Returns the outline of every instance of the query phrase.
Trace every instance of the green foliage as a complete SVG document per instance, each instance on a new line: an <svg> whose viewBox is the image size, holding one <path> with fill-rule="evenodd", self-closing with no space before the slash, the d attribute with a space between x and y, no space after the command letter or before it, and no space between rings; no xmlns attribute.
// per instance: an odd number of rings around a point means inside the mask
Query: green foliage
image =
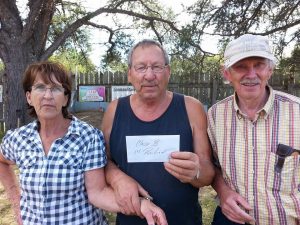
<svg viewBox="0 0 300 225"><path fill-rule="evenodd" d="M291 57L287 58L286 59L287 66L291 72L300 72L300 42L293 50L291 54Z"/></svg>
<svg viewBox="0 0 300 225"><path fill-rule="evenodd" d="M1 74L4 70L4 64L0 58L0 72Z"/></svg>
<svg viewBox="0 0 300 225"><path fill-rule="evenodd" d="M286 88L290 85L294 85L292 84L296 83L300 84L300 79L299 81L300 75L300 44L298 44L293 50L290 57L286 57L280 60L279 64L278 65L278 69L279 73L284 74L285 79L284 79L283 83Z"/></svg>
<svg viewBox="0 0 300 225"><path fill-rule="evenodd" d="M196 74L210 74L214 75L216 74L220 74L220 58L217 54L217 56L203 57L199 54L199 55L195 54L189 58L184 58L179 55L172 57L171 64L171 68L173 79L176 79L184 81L184 80L189 78L189 76Z"/></svg>
<svg viewBox="0 0 300 225"><path fill-rule="evenodd" d="M202 215L203 225L211 225L215 209L217 206L216 196L216 192L214 190L211 186L207 186L200 189L200 199L202 210Z"/></svg>
<svg viewBox="0 0 300 225"><path fill-rule="evenodd" d="M194 39L195 43L201 42L205 34L212 36L219 36L221 43L229 38L236 37L246 33L258 34L268 36L270 37L275 45L275 54L280 57L285 47L293 40L299 41L299 28L296 27L300 24L300 19L299 1L290 0L292 1L279 0L277 1L270 0L260 1L256 0L252 1L248 0L244 1L239 0L225 1L209 1L198 0L196 4L189 8L189 12L193 17L192 29L189 32Z"/></svg>
<svg viewBox="0 0 300 225"><path fill-rule="evenodd" d="M67 69L73 73L77 73L76 72L84 74L90 73L94 73L97 71L95 66L91 61L90 59L85 57L83 54L79 53L78 53L75 49L71 50L62 51L57 54L53 55L50 59L50 60L59 62L63 64Z"/></svg>
<svg viewBox="0 0 300 225"><path fill-rule="evenodd" d="M198 73L220 74L221 57L227 43L233 38L246 33L250 33L270 36L270 41L275 44L275 54L280 58L284 49L291 40L299 40L299 29L292 33L290 37L287 34L289 29L299 24L300 13L297 1L274 1L270 0L264 1L241 1L239 0L227 1L198 0L194 5L187 9L187 13L194 19L188 24L183 24L179 31L170 29L166 30L163 24L158 25L151 21L146 21L139 18L133 18L134 26L139 30L138 34L145 36L145 30L150 29L158 33L157 39L163 43L172 57L172 74L180 74L179 79L188 79L189 74ZM130 7L135 11L151 16L156 15L163 15L171 21L177 20L172 10L164 9L154 1L148 1L141 5L134 4L133 2L123 2L119 0L112 1L114 6L120 4L124 10ZM111 49L111 53L106 56L105 67L115 71L122 71L125 61L126 51L119 46L130 46L130 40L121 35L120 38L114 38L114 44L115 48ZM218 54L212 54L210 50L205 50L201 47L210 43L210 37L219 37L219 42L216 47L218 48ZM149 8L145 12L145 6ZM118 41L123 45L117 45Z"/></svg>
<svg viewBox="0 0 300 225"><path fill-rule="evenodd" d="M112 72L118 72L124 74L126 74L128 69L127 63L119 62L115 60L113 60L113 61L109 63L107 67L104 69Z"/></svg>
<svg viewBox="0 0 300 225"><path fill-rule="evenodd" d="M111 27L109 43L105 43L108 49L101 62L102 64L102 69L106 69L108 70L122 72L127 70L127 56L130 49L137 40L143 37L156 39L160 42L168 42L168 35L166 35L172 31L167 29L165 24L151 19L147 20L139 17L130 17L124 15L121 17L117 14L112 15L113 24ZM175 17L173 11L168 8L162 7L157 0L142 1L140 5L136 2L119 0L112 0L108 2L110 7L117 7L134 12L134 13L143 15L150 18L155 17L162 18L171 22Z"/></svg>
<svg viewBox="0 0 300 225"><path fill-rule="evenodd" d="M85 64L84 66L80 65L79 66L81 70L92 69L90 65L88 65L92 63L88 58L91 51L90 37L91 35L88 29L84 27L81 27L74 31L70 37L66 39L66 41L55 51L54 56L55 57L59 56L60 59L67 58L67 60L77 61L79 60L81 63L79 64ZM80 4L76 3L65 2L61 2L62 4L58 6L56 11L52 19L48 34L48 40L49 44L51 44L62 35L69 26L81 17L87 14L85 10Z"/></svg>
<svg viewBox="0 0 300 225"><path fill-rule="evenodd" d="M81 27L74 32L54 53L50 58L50 60L57 61L65 65L67 69L73 73L79 72L84 74L97 72L97 69L89 57L91 50L91 45L90 41L91 35L88 29L84 27ZM52 19L52 22L49 31L48 42L52 43L61 35L62 35L66 28L81 17L87 14L84 8L78 3L62 2Z"/></svg>
<svg viewBox="0 0 300 225"><path fill-rule="evenodd" d="M1 141L4 136L6 134L4 133L0 131L0 139Z"/></svg>
<svg viewBox="0 0 300 225"><path fill-rule="evenodd" d="M125 33L121 31L117 31L114 36L112 40L114 44L107 52L103 58L101 63L102 65L102 69L107 70L109 70L113 72L126 72L127 70L127 56L130 49L134 42L131 36L131 35Z"/></svg>

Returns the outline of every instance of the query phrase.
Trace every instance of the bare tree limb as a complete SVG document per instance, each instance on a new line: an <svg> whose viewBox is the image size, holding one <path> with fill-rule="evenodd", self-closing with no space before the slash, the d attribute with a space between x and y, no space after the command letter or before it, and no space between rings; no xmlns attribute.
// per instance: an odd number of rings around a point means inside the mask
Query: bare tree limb
<svg viewBox="0 0 300 225"><path fill-rule="evenodd" d="M179 33L179 29L174 25L174 23L168 20L161 18L152 16L148 16L143 14L127 10L119 9L105 8L101 8L79 19L69 26L61 35L61 36L56 39L52 44L44 53L41 57L42 59L46 59L53 54L54 51L63 43L64 43L67 38L80 27L85 24L91 19L98 15L105 13L114 14L118 14L127 15L138 18L150 21L156 21L164 23L169 25L171 29Z"/></svg>

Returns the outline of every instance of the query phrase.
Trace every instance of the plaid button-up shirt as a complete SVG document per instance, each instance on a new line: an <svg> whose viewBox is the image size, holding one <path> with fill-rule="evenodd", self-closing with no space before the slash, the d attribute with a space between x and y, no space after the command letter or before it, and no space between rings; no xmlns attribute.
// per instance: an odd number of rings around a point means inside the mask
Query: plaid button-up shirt
<svg viewBox="0 0 300 225"><path fill-rule="evenodd" d="M3 140L1 147L3 156L7 159L16 163L20 173L19 177L21 186L21 214L24 225L32 224L33 225L46 224L77 225L81 224L92 225L100 225L107 224L106 220L101 211L93 206L89 203L85 186L84 177L85 171L105 167L107 160L105 152L103 133L101 131L73 117L67 132L64 136L54 141L49 151L48 155L45 155L37 128L37 122L35 121L27 125L13 131L8 131Z"/></svg>
<svg viewBox="0 0 300 225"><path fill-rule="evenodd" d="M257 114L257 119L253 121L249 120L240 110L237 105L235 95L229 97L219 102L210 108L208 112L208 132L212 145L214 154L218 164L222 169L223 176L227 184L234 190L240 194L249 202L253 209L250 213L255 219L257 225L293 225L300 224L300 155L293 155L286 157L281 173L275 170L275 166L278 160L278 155L276 155L277 145L280 143L290 146L295 149L300 149L300 99L296 97L277 91L272 90L269 86L270 95L266 104Z"/></svg>

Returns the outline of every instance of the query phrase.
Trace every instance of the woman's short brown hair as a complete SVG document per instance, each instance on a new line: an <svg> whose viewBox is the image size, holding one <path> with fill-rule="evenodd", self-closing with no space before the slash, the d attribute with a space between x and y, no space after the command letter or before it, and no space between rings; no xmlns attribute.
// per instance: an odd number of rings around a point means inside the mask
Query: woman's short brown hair
<svg viewBox="0 0 300 225"><path fill-rule="evenodd" d="M53 77L60 83L61 83L64 89L64 93L68 98L67 105L62 108L62 113L65 118L70 118L71 116L68 110L69 104L70 104L72 87L72 83L70 75L66 70L62 64L56 62L42 61L44 62L39 62L31 64L27 67L24 73L23 80L23 89L25 93L32 90L32 86L37 76L40 75L42 80L47 84L54 84ZM36 112L33 106L27 104L29 110L29 114L33 117L37 118Z"/></svg>

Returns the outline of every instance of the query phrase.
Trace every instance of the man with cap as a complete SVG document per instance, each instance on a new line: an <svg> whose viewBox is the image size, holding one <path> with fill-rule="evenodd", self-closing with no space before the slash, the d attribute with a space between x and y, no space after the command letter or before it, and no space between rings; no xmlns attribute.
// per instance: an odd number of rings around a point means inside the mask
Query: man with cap
<svg viewBox="0 0 300 225"><path fill-rule="evenodd" d="M272 75L276 60L270 49L267 38L257 35L245 34L229 43L224 54L223 74L235 90L234 94L215 104L208 110L208 133L211 143L215 160L215 164L218 168L212 185L217 192L220 203L215 212L212 225L240 224L275 225L295 225L300 224L300 158L299 154L300 144L300 98L273 89L268 85L268 81Z"/></svg>

